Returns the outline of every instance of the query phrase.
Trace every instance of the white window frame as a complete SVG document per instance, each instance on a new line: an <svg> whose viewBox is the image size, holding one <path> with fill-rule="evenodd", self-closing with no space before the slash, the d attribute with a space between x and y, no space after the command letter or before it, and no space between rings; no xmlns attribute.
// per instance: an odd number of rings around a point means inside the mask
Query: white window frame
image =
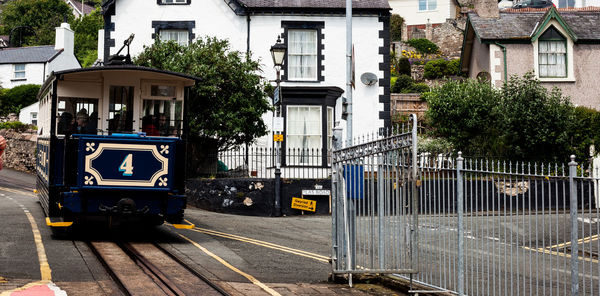
<svg viewBox="0 0 600 296"><path fill-rule="evenodd" d="M288 45L287 54L288 56L286 70L287 79L291 81L317 81L319 73L318 65L319 57L319 52L318 45L319 47L318 37L319 33L317 29L288 29ZM290 35L295 32L314 32L314 41L315 47L314 54L301 53L297 53L293 51L293 47L289 45L290 39ZM291 62L290 56L308 56L310 55L314 55L314 76L298 77L293 76L294 73L290 70L292 66L290 60Z"/></svg>
<svg viewBox="0 0 600 296"><path fill-rule="evenodd" d="M567 53L566 57L567 71L567 77L540 77L539 68L539 37L532 43L533 49L534 67L534 71L536 78L543 82L574 82L576 81L574 73L574 53L573 55L574 47L574 43L567 33L557 21L553 19L554 20L549 21L543 29L542 32L545 32L550 26L554 26L554 28L562 34L566 39L566 49Z"/></svg>
<svg viewBox="0 0 600 296"><path fill-rule="evenodd" d="M419 0L417 3L417 8L418 12L428 12L437 11L438 7L438 5L437 0ZM425 9L421 9L421 2L424 1L425 3ZM435 7L431 8L432 5L430 4L435 3Z"/></svg>
<svg viewBox="0 0 600 296"><path fill-rule="evenodd" d="M168 2L168 0L161 0L161 3L164 4L187 4L187 0L169 0L172 2Z"/></svg>
<svg viewBox="0 0 600 296"><path fill-rule="evenodd" d="M291 108L309 108L309 110L312 108L318 108L319 114L319 134L306 134L308 136L319 136L319 147L313 148L307 148L310 150L317 149L317 154L321 156L320 151L322 151L323 145L322 143L323 139L323 124L322 118L323 106L319 105L286 105L286 136L287 150L290 151L290 149L302 149L302 147L293 147L289 146L291 142L290 137L304 136L305 134L291 134L290 123L290 116L289 116ZM314 155L308 155L308 162L302 162L301 160L302 158L295 155L289 155L286 157L288 160L287 165L299 165L322 166L322 158Z"/></svg>
<svg viewBox="0 0 600 296"><path fill-rule="evenodd" d="M160 30L159 31L159 38L162 42L173 41L174 41L180 45L184 46L188 46L190 44L189 31L190 30L184 29L162 29ZM173 39L171 39L163 38L163 34L164 34L167 33L171 34L176 33L177 35L177 40ZM185 42L181 41L179 37L185 36Z"/></svg>
<svg viewBox="0 0 600 296"><path fill-rule="evenodd" d="M26 79L26 64L14 64L13 67L13 79ZM23 67L22 71L21 69L17 70L17 66L23 66ZM17 77L17 73L21 74L22 72L22 77Z"/></svg>

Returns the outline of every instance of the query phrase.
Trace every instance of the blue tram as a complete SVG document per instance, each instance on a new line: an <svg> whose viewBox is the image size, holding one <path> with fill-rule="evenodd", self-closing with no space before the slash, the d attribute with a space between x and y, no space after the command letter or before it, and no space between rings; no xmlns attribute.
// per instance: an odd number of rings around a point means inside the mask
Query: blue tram
<svg viewBox="0 0 600 296"><path fill-rule="evenodd" d="M42 206L47 216L46 223L52 227L69 227L75 222L83 220L106 220L113 224L128 220L136 220L158 225L166 221L180 227L185 227L183 213L186 206L185 185L186 134L188 129L185 119L190 88L196 84L196 78L177 73L130 65L119 65L68 70L52 73L40 90L38 97L39 102L37 156L36 160L37 180L36 189Z"/></svg>

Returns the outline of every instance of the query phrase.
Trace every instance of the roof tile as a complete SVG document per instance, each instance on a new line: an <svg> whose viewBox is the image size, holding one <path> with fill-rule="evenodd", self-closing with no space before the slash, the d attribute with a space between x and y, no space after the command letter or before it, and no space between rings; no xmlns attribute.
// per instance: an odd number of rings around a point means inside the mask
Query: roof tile
<svg viewBox="0 0 600 296"><path fill-rule="evenodd" d="M52 44L47 46L20 47L18 48L8 48L0 49L0 64L27 63L39 63L46 62L56 55L61 50L56 50Z"/></svg>

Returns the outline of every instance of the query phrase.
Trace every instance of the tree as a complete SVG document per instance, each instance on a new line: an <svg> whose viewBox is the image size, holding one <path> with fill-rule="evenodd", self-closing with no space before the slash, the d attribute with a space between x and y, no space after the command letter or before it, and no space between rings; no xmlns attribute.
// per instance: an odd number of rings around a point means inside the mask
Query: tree
<svg viewBox="0 0 600 296"><path fill-rule="evenodd" d="M255 139L266 134L268 129L262 119L262 115L271 108L265 92L266 82L260 75L261 71L259 62L246 58L244 54L230 49L229 42L212 37L203 37L188 46L181 46L173 42L162 42L158 41L149 47L144 47L144 51L134 59L134 64L184 73L201 78L195 88L195 95L189 106L189 121L192 134L208 137L216 137L218 141L218 147L222 150L232 146L251 142Z"/></svg>
<svg viewBox="0 0 600 296"><path fill-rule="evenodd" d="M27 27L31 28L34 34L23 35L23 43L19 46L28 45L47 45L54 44L55 34L55 27L58 27L65 19L70 20L74 19L70 8L63 0L22 0L18 1L11 1L2 6L2 11L0 15L0 33L3 35L9 35L16 27ZM13 38L19 32L14 32Z"/></svg>
<svg viewBox="0 0 600 296"><path fill-rule="evenodd" d="M11 113L19 113L20 109L29 105L37 101L36 100L37 94L40 88L40 85L30 84L25 84L9 89L0 89L0 116L5 116Z"/></svg>
<svg viewBox="0 0 600 296"><path fill-rule="evenodd" d="M392 14L390 20L390 26L391 40L394 41L400 41L402 37L402 26L404 22L404 20L400 15L396 14Z"/></svg>
<svg viewBox="0 0 600 296"><path fill-rule="evenodd" d="M81 18L74 19L71 24L75 37L75 55L84 68L85 67L91 66L97 58L97 52L98 30L103 29L103 19L99 8L97 8L89 14Z"/></svg>

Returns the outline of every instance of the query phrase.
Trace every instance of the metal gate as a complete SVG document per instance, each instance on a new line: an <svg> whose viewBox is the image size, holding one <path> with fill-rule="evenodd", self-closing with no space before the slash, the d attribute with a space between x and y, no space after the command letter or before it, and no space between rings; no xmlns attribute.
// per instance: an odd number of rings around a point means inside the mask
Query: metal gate
<svg viewBox="0 0 600 296"><path fill-rule="evenodd" d="M411 115L412 121L408 126L360 139L360 143L342 149L339 142L334 143L335 150L332 156L332 185L333 191L332 214L332 265L334 273L348 274L359 273L416 273L418 264L418 211L417 136L416 115ZM333 138L340 139L340 130L336 130Z"/></svg>

